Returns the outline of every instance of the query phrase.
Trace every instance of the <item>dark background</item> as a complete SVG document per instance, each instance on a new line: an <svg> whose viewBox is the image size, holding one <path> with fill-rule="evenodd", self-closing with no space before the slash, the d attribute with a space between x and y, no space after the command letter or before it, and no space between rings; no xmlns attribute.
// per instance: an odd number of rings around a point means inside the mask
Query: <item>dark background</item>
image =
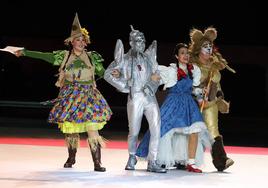
<svg viewBox="0 0 268 188"><path fill-rule="evenodd" d="M158 3L151 1L125 1L121 2L103 1L59 1L37 1L32 3L20 1L1 1L0 22L0 49L8 45L25 47L30 50L45 51L51 51L61 49L66 49L62 41L70 35L72 21L76 12L78 13L81 25L87 28L91 37L92 44L87 49L95 50L101 54L105 60L104 67L108 66L113 59L114 47L117 39L122 39L126 52L129 48L128 39L131 24L137 29L144 32L148 45L155 39L158 43L158 57L159 64L167 65L172 62L172 50L177 42L189 42L189 31L193 28L204 29L209 26L214 26L218 32L218 37L214 42L224 57L237 72L236 75L225 70L222 73L222 86L226 99L231 101L231 109L229 114L224 115L220 114L220 126L221 132L225 137L225 143L235 145L268 146L268 121L267 110L268 96L267 89L268 74L267 63L268 44L267 14L266 6L257 1L238 3L231 1L162 1ZM11 54L0 51L0 127L17 127L21 130L25 127L31 127L52 128L46 124L46 120L50 107L41 106L39 102L57 97L58 90L54 85L56 78L57 68L43 61L25 57L17 58ZM105 130L110 131L127 131L126 102L126 95L118 92L102 79L97 82L98 87L114 111L114 115ZM157 94L160 105L167 93L160 90ZM144 125L142 131L146 129L148 125Z"/></svg>

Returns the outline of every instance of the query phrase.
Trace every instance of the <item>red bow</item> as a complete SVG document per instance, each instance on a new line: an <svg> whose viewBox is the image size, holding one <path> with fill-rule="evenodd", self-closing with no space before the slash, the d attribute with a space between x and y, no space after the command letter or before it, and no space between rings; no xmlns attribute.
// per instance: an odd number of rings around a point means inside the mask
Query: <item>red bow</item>
<svg viewBox="0 0 268 188"><path fill-rule="evenodd" d="M184 70L178 67L177 73L178 79L179 80L183 78L186 78L187 76L187 74L183 71ZM194 68L192 64L188 63L187 66L188 73L190 77L191 79L192 77L192 71Z"/></svg>
<svg viewBox="0 0 268 188"><path fill-rule="evenodd" d="M178 68L177 72L178 80L181 80L182 78L186 78L187 76L185 72L180 68Z"/></svg>

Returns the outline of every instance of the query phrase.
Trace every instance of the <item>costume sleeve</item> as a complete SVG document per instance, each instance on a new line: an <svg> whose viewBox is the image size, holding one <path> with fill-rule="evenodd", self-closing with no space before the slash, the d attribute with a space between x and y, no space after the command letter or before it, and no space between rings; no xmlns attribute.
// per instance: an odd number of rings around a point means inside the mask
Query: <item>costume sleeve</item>
<svg viewBox="0 0 268 188"><path fill-rule="evenodd" d="M105 70L102 63L104 60L100 54L95 51L91 51L89 54L89 55L91 62L95 67L95 74L100 77L103 77Z"/></svg>
<svg viewBox="0 0 268 188"><path fill-rule="evenodd" d="M223 98L224 100L224 94L221 88L221 86L219 82L217 85L217 90L216 97L219 98Z"/></svg>
<svg viewBox="0 0 268 188"><path fill-rule="evenodd" d="M23 53L25 57L26 56L29 57L43 60L52 64L56 66L60 65L62 62L64 58L66 51L62 50L51 52L46 52L32 51L24 49Z"/></svg>
<svg viewBox="0 0 268 188"><path fill-rule="evenodd" d="M129 89L127 77L126 79L125 76L124 77L126 71L125 71L126 69L122 67L119 66L123 64L122 62L120 65L115 61L113 61L108 67L105 72L104 75L104 79L113 86L119 91L123 93L129 93L130 89ZM116 69L119 70L120 74L120 76L121 77L117 78L113 76L112 75L112 71Z"/></svg>
<svg viewBox="0 0 268 188"><path fill-rule="evenodd" d="M193 78L193 88L192 93L196 98L198 100L202 100L203 98L203 89L199 87L201 78L201 71L199 67L197 65L193 64L194 69L192 70Z"/></svg>
<svg viewBox="0 0 268 188"><path fill-rule="evenodd" d="M151 80L147 82L144 87L144 91L143 89L144 93L146 93L148 95L154 96L160 84L160 81L156 82L156 81Z"/></svg>
<svg viewBox="0 0 268 188"><path fill-rule="evenodd" d="M200 69L197 65L193 64L194 69L192 70L193 78L193 86L197 86L200 85L201 74L201 70Z"/></svg>
<svg viewBox="0 0 268 188"><path fill-rule="evenodd" d="M144 86L144 91L143 89L144 93L146 93L148 95L154 96L158 88L161 83L161 80L157 81L152 81L154 80L150 79L149 80ZM154 74L158 74L160 77L160 73L158 69L157 71L153 72Z"/></svg>
<svg viewBox="0 0 268 188"><path fill-rule="evenodd" d="M165 88L170 88L174 86L177 82L177 67L175 63L171 63L170 66L167 67L163 65L159 65L158 68L158 69L160 73L161 80L161 84L164 84L164 86L163 90L167 89Z"/></svg>

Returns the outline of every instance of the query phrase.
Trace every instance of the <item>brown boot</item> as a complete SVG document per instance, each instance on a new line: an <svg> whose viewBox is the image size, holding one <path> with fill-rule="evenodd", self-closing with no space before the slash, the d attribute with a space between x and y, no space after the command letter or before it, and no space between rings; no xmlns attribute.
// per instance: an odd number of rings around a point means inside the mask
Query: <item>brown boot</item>
<svg viewBox="0 0 268 188"><path fill-rule="evenodd" d="M92 157L94 164L94 171L105 172L106 170L106 168L105 167L101 167L101 149L102 145L104 148L105 144L105 141L103 137L99 136L95 138L88 138L88 143L91 151Z"/></svg>
<svg viewBox="0 0 268 188"><path fill-rule="evenodd" d="M223 141L222 136L219 136L215 138L215 141L212 147L211 153L212 155L213 163L215 167L218 171L222 171L226 169L235 163L234 162L232 159L228 158L224 149Z"/></svg>
<svg viewBox="0 0 268 188"><path fill-rule="evenodd" d="M76 161L75 160L77 149L79 145L79 134L65 134L65 141L68 148L68 152L69 156L67 160L64 165L64 168L71 168L73 164L75 164Z"/></svg>
<svg viewBox="0 0 268 188"><path fill-rule="evenodd" d="M68 148L69 157L68 158L64 165L64 168L72 168L72 165L75 164L76 161L75 160L77 149L76 148L72 149L74 148Z"/></svg>
<svg viewBox="0 0 268 188"><path fill-rule="evenodd" d="M94 163L94 171L105 172L106 170L106 168L101 166L101 147L99 143L97 143L97 145L93 148L94 147L90 147L93 161Z"/></svg>

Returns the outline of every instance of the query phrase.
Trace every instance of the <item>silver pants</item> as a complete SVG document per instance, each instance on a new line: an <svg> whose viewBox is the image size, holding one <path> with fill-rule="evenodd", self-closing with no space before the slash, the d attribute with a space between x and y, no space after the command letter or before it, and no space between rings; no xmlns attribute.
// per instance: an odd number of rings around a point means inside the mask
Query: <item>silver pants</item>
<svg viewBox="0 0 268 188"><path fill-rule="evenodd" d="M127 109L129 126L128 143L128 148L129 154L131 154L135 155L136 153L138 138L141 126L141 122L144 114L147 120L149 125L150 135L149 151L148 156L148 160L156 160L157 158L157 154L160 136L160 127L161 123L160 118L160 112L158 104L155 97L149 96L144 96L146 95L142 92L138 92L140 93L135 93L132 98L128 97Z"/></svg>

